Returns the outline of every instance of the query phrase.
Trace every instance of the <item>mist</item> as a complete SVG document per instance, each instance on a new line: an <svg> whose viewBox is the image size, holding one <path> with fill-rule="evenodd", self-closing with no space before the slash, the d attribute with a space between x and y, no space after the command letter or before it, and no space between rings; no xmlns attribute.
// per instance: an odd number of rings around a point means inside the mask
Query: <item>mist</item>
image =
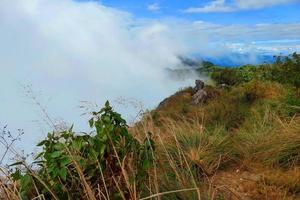
<svg viewBox="0 0 300 200"><path fill-rule="evenodd" d="M69 0L58 0L46 1L42 0L26 1L18 0L12 5L9 0L0 1L0 35L1 81L0 88L2 92L1 97L1 105L0 126L7 125L13 131L19 128L24 129L26 138L20 148L33 147L36 142L45 136L49 128L42 120L43 115L40 108L27 96L23 86L30 85L33 95L45 109L52 118L65 120L70 126L73 122L76 130L86 130L85 118L80 116L83 111L79 109L80 101L87 101L96 103L101 107L107 99L128 119L136 114L136 110L121 107L115 100L120 98L133 99L142 103L148 109L154 108L160 101L180 88L190 84L192 80L177 82L168 79L164 69L168 67L176 66L179 62L177 55L188 53L187 48L168 37L168 27L158 22L134 20L129 13L106 7L94 2L76 2Z"/></svg>

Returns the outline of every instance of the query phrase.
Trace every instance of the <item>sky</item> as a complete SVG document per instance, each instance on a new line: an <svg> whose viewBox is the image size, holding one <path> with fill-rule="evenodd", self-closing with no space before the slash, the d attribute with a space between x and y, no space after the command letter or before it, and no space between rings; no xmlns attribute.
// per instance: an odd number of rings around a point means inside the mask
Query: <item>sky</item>
<svg viewBox="0 0 300 200"><path fill-rule="evenodd" d="M166 97L179 89L193 84L195 77L181 82L169 80L164 69L181 66L177 55L196 55L204 57L229 57L236 53L249 55L242 63L258 63L258 55L265 54L271 55L286 54L300 51L300 0L294 0L191 0L187 1L179 0L104 0L98 1L68 0L0 0L0 91L0 127L7 125L12 132L16 132L18 128L24 129L25 135L18 147L27 151L34 151L36 143L44 137L51 128L43 119L48 118L43 113L43 108L50 117L58 121L64 120L69 126L73 123L76 131L87 130L86 116L80 116L85 111L79 108L84 100L101 106L109 99L114 106L129 122L139 110L132 105L142 104L145 109L153 108Z"/></svg>
<svg viewBox="0 0 300 200"><path fill-rule="evenodd" d="M155 1L149 0L142 1L136 0L101 0L103 4L125 10L133 14L138 17L150 18L177 17L190 20L208 21L212 23L225 24L246 24L269 23L286 23L299 22L299 12L300 6L299 1L295 0L230 0L232 1L226 0L190 0L186 1L180 0L159 0Z"/></svg>

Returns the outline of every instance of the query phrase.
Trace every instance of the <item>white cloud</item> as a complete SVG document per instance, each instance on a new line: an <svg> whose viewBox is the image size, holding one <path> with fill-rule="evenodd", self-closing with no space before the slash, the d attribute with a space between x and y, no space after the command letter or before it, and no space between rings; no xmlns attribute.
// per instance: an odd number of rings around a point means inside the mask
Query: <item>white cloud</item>
<svg viewBox="0 0 300 200"><path fill-rule="evenodd" d="M148 10L151 11L157 11L161 9L158 3L152 3L154 4L149 4L147 7Z"/></svg>
<svg viewBox="0 0 300 200"><path fill-rule="evenodd" d="M295 2L299 2L299 0L246 0L248 1L242 0L235 0L236 4L239 9L257 9L267 7L283 4L287 4Z"/></svg>
<svg viewBox="0 0 300 200"><path fill-rule="evenodd" d="M211 3L202 7L192 7L185 10L185 12L190 13L201 13L218 12L230 12L234 10L232 7L228 6L225 5L225 0L213 0Z"/></svg>
<svg viewBox="0 0 300 200"><path fill-rule="evenodd" d="M76 108L81 100L87 100L103 104L107 99L111 101L120 96L136 98L141 101L149 108L153 107L158 104L160 100L174 92L186 83L177 83L166 78L164 72L164 67L171 67L178 64L177 55L186 53L181 43L168 38L169 27L163 23L134 19L129 13L103 6L95 2L77 2L70 0L33 0L29 1L15 0L12 4L11 0L0 0L0 66L1 72L0 77L1 103L0 124L9 123L10 127L24 128L27 134L38 134L32 130L34 125L31 121L38 118L33 105L27 104L27 99L23 97L22 89L18 84L32 83L34 90L41 90L46 97L51 97L51 102L45 102L50 113L62 118L71 123L82 124L80 117L81 111ZM24 141L32 145L39 136L32 136L32 140Z"/></svg>
<svg viewBox="0 0 300 200"><path fill-rule="evenodd" d="M224 0L214 0L209 4L202 7L191 7L185 10L184 11L188 13L199 13L220 12L230 12L242 10L257 9L274 6L276 5L293 3L295 2L299 2L299 0L234 0L234 1L230 3L226 3L226 1Z"/></svg>

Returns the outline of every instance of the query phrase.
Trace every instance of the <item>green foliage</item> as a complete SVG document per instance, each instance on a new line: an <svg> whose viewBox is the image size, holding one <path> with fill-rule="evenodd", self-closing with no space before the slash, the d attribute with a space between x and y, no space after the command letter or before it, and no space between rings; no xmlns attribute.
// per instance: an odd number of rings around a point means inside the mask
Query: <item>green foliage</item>
<svg viewBox="0 0 300 200"><path fill-rule="evenodd" d="M286 107L285 109L288 115L291 116L292 116L300 112L300 97L297 93L297 90L296 92L290 91L289 91L288 95L287 95L285 100L286 102Z"/></svg>
<svg viewBox="0 0 300 200"><path fill-rule="evenodd" d="M224 84L232 86L233 85L239 84L241 82L241 78L235 69L231 68L223 68L225 69L220 69L216 70L211 74L211 78L216 81L217 84Z"/></svg>
<svg viewBox="0 0 300 200"><path fill-rule="evenodd" d="M252 80L257 79L263 81L269 80L278 82L283 84L287 84L299 88L300 86L300 55L295 53L294 52L291 56L287 56L283 57L279 56L274 64L264 64L260 66L254 66L248 65L240 67L232 68L225 68L217 67L211 68L210 74L212 79L216 81L217 84L226 84L231 86L234 85L248 82Z"/></svg>
<svg viewBox="0 0 300 200"><path fill-rule="evenodd" d="M127 199L130 195L130 187L128 186L132 181L136 184L138 191L142 191L143 183L147 177L147 171L152 167L153 159L154 144L151 138L151 133L141 145L128 131L126 122L119 113L113 111L112 107L106 102L105 107L98 112L92 112L93 117L89 121L90 128L95 128L95 134L90 134L76 135L72 130L72 126L69 130L58 133L49 133L46 139L41 142L37 145L43 147L43 151L38 155L35 162L41 167L35 171L45 184L52 189L59 199L80 199L83 192L82 186L83 178L88 182L91 187L100 187L104 192L106 187L111 198L116 199L120 198L120 189ZM31 193L34 192L33 181L35 178L31 176L30 170L29 169L22 173L17 169L12 176L12 179L20 181L20 189L25 197L29 198ZM35 180L35 184L43 193L47 199L51 197L51 195L40 182L39 180ZM118 180L119 191L113 179ZM126 171L126 176L123 172Z"/></svg>
<svg viewBox="0 0 300 200"><path fill-rule="evenodd" d="M295 53L291 55L293 56L281 58L283 57L278 57L273 69L272 73L273 75L272 79L284 84L289 84L294 86L298 88L300 87L300 55Z"/></svg>

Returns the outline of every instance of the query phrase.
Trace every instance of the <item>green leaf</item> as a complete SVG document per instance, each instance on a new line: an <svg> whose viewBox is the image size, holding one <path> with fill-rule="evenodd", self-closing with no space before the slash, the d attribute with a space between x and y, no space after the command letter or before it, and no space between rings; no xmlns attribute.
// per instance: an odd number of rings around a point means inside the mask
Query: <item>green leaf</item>
<svg viewBox="0 0 300 200"><path fill-rule="evenodd" d="M23 165L25 163L23 161L19 161L14 163L8 166L12 167L11 166Z"/></svg>
<svg viewBox="0 0 300 200"><path fill-rule="evenodd" d="M52 173L52 177L55 178L58 176L59 176L59 174L60 170L56 168L53 168Z"/></svg>
<svg viewBox="0 0 300 200"><path fill-rule="evenodd" d="M109 116L105 116L104 115L103 120L105 123L109 123L110 121L110 117Z"/></svg>
<svg viewBox="0 0 300 200"><path fill-rule="evenodd" d="M21 191L20 194L21 199L24 200L29 200L28 196L27 195L27 191Z"/></svg>
<svg viewBox="0 0 300 200"><path fill-rule="evenodd" d="M12 177L14 181L19 180L21 177L21 173L19 169L18 169L13 173L11 174L11 178Z"/></svg>
<svg viewBox="0 0 300 200"><path fill-rule="evenodd" d="M61 166L65 166L71 163L73 161L68 157L64 157L61 161L61 163L60 161Z"/></svg>
<svg viewBox="0 0 300 200"><path fill-rule="evenodd" d="M52 173L55 169L55 167L51 166L49 166L48 169L48 173Z"/></svg>
<svg viewBox="0 0 300 200"><path fill-rule="evenodd" d="M106 145L103 144L100 148L100 153L101 157L105 155L104 154L106 149Z"/></svg>
<svg viewBox="0 0 300 200"><path fill-rule="evenodd" d="M39 153L38 155L36 155L35 159L37 159L44 155L44 152Z"/></svg>
<svg viewBox="0 0 300 200"><path fill-rule="evenodd" d="M21 176L21 185L24 189L25 188L28 186L30 185L28 184L30 184L32 180L30 175L29 174L25 174L22 178Z"/></svg>
<svg viewBox="0 0 300 200"><path fill-rule="evenodd" d="M42 146L47 143L48 140L45 140L41 141L41 142L36 145L38 146Z"/></svg>
<svg viewBox="0 0 300 200"><path fill-rule="evenodd" d="M59 151L60 150L64 149L64 144L60 143L58 143L53 146L54 149Z"/></svg>
<svg viewBox="0 0 300 200"><path fill-rule="evenodd" d="M35 161L31 164L43 165L45 162L46 161Z"/></svg>
<svg viewBox="0 0 300 200"><path fill-rule="evenodd" d="M94 125L94 119L92 117L89 121L89 126L92 128Z"/></svg>
<svg viewBox="0 0 300 200"><path fill-rule="evenodd" d="M106 101L105 106L106 107L110 107L109 101Z"/></svg>
<svg viewBox="0 0 300 200"><path fill-rule="evenodd" d="M80 138L76 138L72 143L72 147L79 151L80 151L83 145L82 139Z"/></svg>
<svg viewBox="0 0 300 200"><path fill-rule="evenodd" d="M61 168L63 169L60 169L58 173L59 173L59 175L63 181L66 181L67 173L67 169L65 168Z"/></svg>
<svg viewBox="0 0 300 200"><path fill-rule="evenodd" d="M73 123L72 125L69 129L69 132L72 132L74 125Z"/></svg>
<svg viewBox="0 0 300 200"><path fill-rule="evenodd" d="M149 159L144 159L143 162L143 168L145 169L149 169L151 165L151 163Z"/></svg>
<svg viewBox="0 0 300 200"><path fill-rule="evenodd" d="M61 151L53 151L55 152L51 153L51 157L54 158L56 158L60 156L61 155Z"/></svg>
<svg viewBox="0 0 300 200"><path fill-rule="evenodd" d="M51 139L53 134L52 133L48 133L47 136L50 140Z"/></svg>

